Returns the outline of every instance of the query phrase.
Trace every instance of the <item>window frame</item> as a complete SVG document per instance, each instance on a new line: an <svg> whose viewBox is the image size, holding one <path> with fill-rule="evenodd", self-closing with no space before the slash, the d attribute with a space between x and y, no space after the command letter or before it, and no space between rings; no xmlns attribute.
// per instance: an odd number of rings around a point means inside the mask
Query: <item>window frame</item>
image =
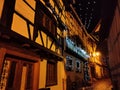
<svg viewBox="0 0 120 90"><path fill-rule="evenodd" d="M78 73L82 71L81 66L81 64L82 62L78 60L76 60L75 63L76 64L75 67L75 71ZM77 67L77 63L79 63L79 67Z"/></svg>
<svg viewBox="0 0 120 90"><path fill-rule="evenodd" d="M57 25L55 24L55 21L53 20L53 17L50 17L50 15L46 13L47 12L47 10L43 11L43 9L41 7L39 2L36 2L38 4L36 5L36 12L35 13L36 13L36 16L35 17L36 17L36 20L35 20L37 23L36 23L38 27L38 29L40 25L41 27L44 27L46 31L47 30L50 33L56 37L57 37ZM46 11L46 12L45 11ZM49 11L48 12L49 12ZM39 22L40 21L40 22Z"/></svg>
<svg viewBox="0 0 120 90"><path fill-rule="evenodd" d="M46 72L46 86L50 86L57 85L57 62L55 61L47 61Z"/></svg>
<svg viewBox="0 0 120 90"><path fill-rule="evenodd" d="M68 56L66 56L66 70L69 71L73 71L74 69L74 62L72 57ZM70 62L69 61L71 61L71 65Z"/></svg>

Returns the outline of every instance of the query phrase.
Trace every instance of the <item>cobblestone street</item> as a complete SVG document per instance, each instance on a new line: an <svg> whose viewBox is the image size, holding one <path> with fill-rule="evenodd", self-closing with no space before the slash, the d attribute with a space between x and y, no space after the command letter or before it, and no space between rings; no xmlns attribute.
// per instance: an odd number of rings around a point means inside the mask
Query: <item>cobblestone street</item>
<svg viewBox="0 0 120 90"><path fill-rule="evenodd" d="M110 79L105 79L101 80L95 81L91 87L87 87L82 89L83 90L112 90L112 86L111 81Z"/></svg>

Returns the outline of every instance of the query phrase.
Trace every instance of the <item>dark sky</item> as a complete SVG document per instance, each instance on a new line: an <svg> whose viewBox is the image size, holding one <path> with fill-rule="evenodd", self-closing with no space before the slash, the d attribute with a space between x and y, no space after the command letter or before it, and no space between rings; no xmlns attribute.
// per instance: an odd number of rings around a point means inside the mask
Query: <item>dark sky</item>
<svg viewBox="0 0 120 90"><path fill-rule="evenodd" d="M100 0L75 0L75 4L74 2L73 6L78 14L78 15L80 18L83 24L88 32L88 33L92 32L92 31L95 27L99 21L101 16L100 4L101 4Z"/></svg>

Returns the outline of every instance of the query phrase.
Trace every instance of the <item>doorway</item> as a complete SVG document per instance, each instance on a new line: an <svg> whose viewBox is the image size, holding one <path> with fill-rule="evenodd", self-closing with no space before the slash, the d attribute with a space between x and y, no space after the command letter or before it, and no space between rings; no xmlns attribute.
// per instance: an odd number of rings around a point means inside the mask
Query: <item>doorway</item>
<svg viewBox="0 0 120 90"><path fill-rule="evenodd" d="M26 61L28 60L18 58L10 57L5 57L3 64L1 76L0 83L0 88L3 90L32 90L33 86L33 76L32 78L33 74L34 66L33 67L34 63L35 62Z"/></svg>

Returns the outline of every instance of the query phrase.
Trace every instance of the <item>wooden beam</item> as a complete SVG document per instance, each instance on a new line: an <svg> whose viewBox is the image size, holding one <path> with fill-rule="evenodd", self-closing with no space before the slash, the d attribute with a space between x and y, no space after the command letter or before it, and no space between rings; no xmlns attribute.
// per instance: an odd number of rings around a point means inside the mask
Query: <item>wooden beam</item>
<svg viewBox="0 0 120 90"><path fill-rule="evenodd" d="M4 57L6 53L6 49L4 48L0 48L0 75L1 77L2 70L4 59L6 57Z"/></svg>
<svg viewBox="0 0 120 90"><path fill-rule="evenodd" d="M15 0L5 0L2 14L1 19L2 24L7 27L10 28L11 28L11 27L13 16L15 4Z"/></svg>

